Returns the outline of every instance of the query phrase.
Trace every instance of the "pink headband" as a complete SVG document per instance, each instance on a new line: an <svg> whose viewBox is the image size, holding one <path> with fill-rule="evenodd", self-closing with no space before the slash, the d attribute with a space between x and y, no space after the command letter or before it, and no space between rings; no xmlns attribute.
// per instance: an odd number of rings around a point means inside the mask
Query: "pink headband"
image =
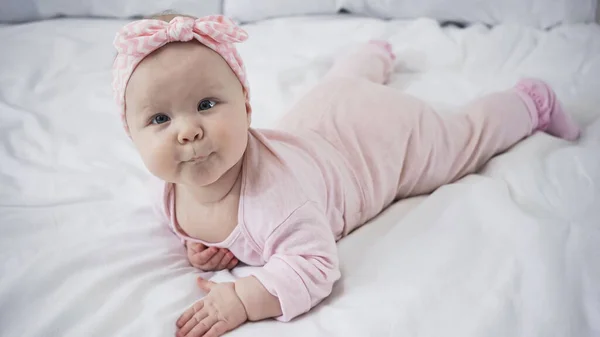
<svg viewBox="0 0 600 337"><path fill-rule="evenodd" d="M113 80L112 84L114 96L121 110L121 118L126 131L129 134L125 116L125 90L130 77L137 65L149 54L170 42L180 41L185 42L195 39L219 54L228 64L238 78L243 87L248 113L250 113L249 90L244 64L233 43L244 42L248 37L247 33L228 18L220 15L214 15L197 19L186 17L175 17L168 23L161 20L140 20L125 25L117 34L113 43L118 52L112 68Z"/></svg>

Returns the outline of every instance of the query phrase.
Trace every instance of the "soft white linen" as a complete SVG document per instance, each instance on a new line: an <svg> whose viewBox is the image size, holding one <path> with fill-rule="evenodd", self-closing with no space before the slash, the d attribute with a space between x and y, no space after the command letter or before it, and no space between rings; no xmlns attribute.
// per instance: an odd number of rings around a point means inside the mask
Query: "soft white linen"
<svg viewBox="0 0 600 337"><path fill-rule="evenodd" d="M268 126L325 72L335 54L352 43L375 37L389 38L398 54L398 64L392 85L429 101L443 113L454 113L461 104L482 93L511 86L519 76L539 76L549 81L584 126L584 137L574 145L539 133L491 162L482 172L440 189L428 197L401 201L371 223L339 242L343 276L330 298L312 312L288 324L269 321L245 325L230 336L596 336L600 335L600 57L600 27L591 25L573 25L546 32L506 25L490 30L481 26L440 29L434 21L389 22L370 19L319 17L274 20L247 26L251 38L239 48L246 60L253 97L255 127ZM114 53L110 42L123 22L98 20L57 20L0 28L3 51L0 56L0 336L172 336L175 318L201 295L193 280L199 273L187 264L180 241L153 218L143 184L149 176L122 130L110 92L110 66ZM226 281L249 272L246 266L230 272L203 275Z"/></svg>
<svg viewBox="0 0 600 337"><path fill-rule="evenodd" d="M197 16L202 16L222 13L222 0L129 0L125 1L119 0L2 0L0 7L0 22L18 22L51 18L59 15L81 17L97 17L126 18L134 16L149 16L163 11L170 10Z"/></svg>
<svg viewBox="0 0 600 337"><path fill-rule="evenodd" d="M246 23L271 18L290 16L335 14L338 10L337 0L223 0L223 14L228 16L240 22Z"/></svg>
<svg viewBox="0 0 600 337"><path fill-rule="evenodd" d="M501 23L514 23L542 28L550 27L562 23L572 23L593 22L595 18L597 0L455 0L451 1L440 0L337 0L339 6L343 7L354 13L385 18L408 19L422 17L434 18L445 21L478 22L495 25Z"/></svg>

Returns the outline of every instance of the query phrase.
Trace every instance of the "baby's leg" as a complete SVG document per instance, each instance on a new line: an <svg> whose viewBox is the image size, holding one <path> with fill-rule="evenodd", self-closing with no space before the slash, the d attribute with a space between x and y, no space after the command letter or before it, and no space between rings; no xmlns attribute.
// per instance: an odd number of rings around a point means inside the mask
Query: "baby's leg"
<svg viewBox="0 0 600 337"><path fill-rule="evenodd" d="M397 197L401 198L428 193L445 184L453 182L462 177L477 170L493 156L506 150L519 141L538 130L569 140L575 140L579 135L579 128L562 109L553 92L545 83L535 80L522 80L514 89L485 96L468 105L462 114L443 119L433 112L424 113L408 147L398 187Z"/></svg>
<svg viewBox="0 0 600 337"><path fill-rule="evenodd" d="M326 77L354 77L363 78L379 84L384 84L388 80L390 75L393 70L393 65L395 58L389 43L385 41L375 40L361 45L351 53L344 55L335 61L332 67L326 75Z"/></svg>
<svg viewBox="0 0 600 337"><path fill-rule="evenodd" d="M393 64L395 57L389 43L385 41L375 40L362 44L349 53L343 55L338 58L324 77L313 89L292 106L289 112L284 115L275 127L289 131L308 128L312 129L319 117L325 110L322 103L316 110L313 104L314 97L319 96L321 90L330 91L329 82L336 82L341 79L348 84L352 83L369 84L383 84L388 80L393 68ZM327 102L333 102L330 95L326 95ZM353 81L345 81L350 78Z"/></svg>

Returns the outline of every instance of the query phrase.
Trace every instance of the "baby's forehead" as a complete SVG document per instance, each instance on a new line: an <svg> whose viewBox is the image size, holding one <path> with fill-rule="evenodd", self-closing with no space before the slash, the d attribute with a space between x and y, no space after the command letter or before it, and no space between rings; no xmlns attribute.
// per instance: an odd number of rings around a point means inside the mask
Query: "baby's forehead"
<svg viewBox="0 0 600 337"><path fill-rule="evenodd" d="M217 95L228 88L228 84L223 82L223 77L215 74L201 71L197 68L192 69L178 68L173 69L161 68L147 68L145 73L138 77L132 76L128 89L130 93L129 97L135 100L154 101L163 101L170 98L177 99L182 99L189 96L194 96L201 93L204 95Z"/></svg>
<svg viewBox="0 0 600 337"><path fill-rule="evenodd" d="M148 66L157 67L165 70L174 69L184 69L185 72L191 72L195 70L203 72L210 73L221 71L225 69L229 69L229 66L219 54L198 42L191 41L189 42L176 42L168 44L146 57L140 64L146 63Z"/></svg>
<svg viewBox="0 0 600 337"><path fill-rule="evenodd" d="M144 77L148 77L149 82L163 78L175 77L175 79L195 80L201 80L212 85L219 85L220 72L229 69L224 60L223 61L217 53L216 58L211 54L212 50L208 50L196 48L198 46L186 46L182 43L166 46L145 58L136 68L133 75L137 72L144 73Z"/></svg>

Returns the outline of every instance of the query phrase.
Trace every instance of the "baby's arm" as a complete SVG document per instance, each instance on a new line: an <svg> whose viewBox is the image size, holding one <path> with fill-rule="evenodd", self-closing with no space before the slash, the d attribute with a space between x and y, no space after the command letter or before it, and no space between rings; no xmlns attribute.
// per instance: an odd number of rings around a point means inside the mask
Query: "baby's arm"
<svg viewBox="0 0 600 337"><path fill-rule="evenodd" d="M178 332L176 336L218 336L239 326L247 320L255 321L273 317L281 321L288 321L308 311L331 293L334 282L340 278L336 241L324 213L316 204L309 202L299 208L283 223L271 233L267 233L264 245L264 258L267 262L263 267L256 270L253 276L242 278L233 283L223 283L217 284L203 280L199 280L199 287L208 292L206 296L187 310L177 321Z"/></svg>
<svg viewBox="0 0 600 337"><path fill-rule="evenodd" d="M264 257L267 262L263 267L254 271L253 275L270 294L278 299L282 315L272 316L281 321L288 321L308 311L331 293L333 285L340 277L336 240L323 210L316 203L308 202L297 210L267 238L264 244Z"/></svg>

